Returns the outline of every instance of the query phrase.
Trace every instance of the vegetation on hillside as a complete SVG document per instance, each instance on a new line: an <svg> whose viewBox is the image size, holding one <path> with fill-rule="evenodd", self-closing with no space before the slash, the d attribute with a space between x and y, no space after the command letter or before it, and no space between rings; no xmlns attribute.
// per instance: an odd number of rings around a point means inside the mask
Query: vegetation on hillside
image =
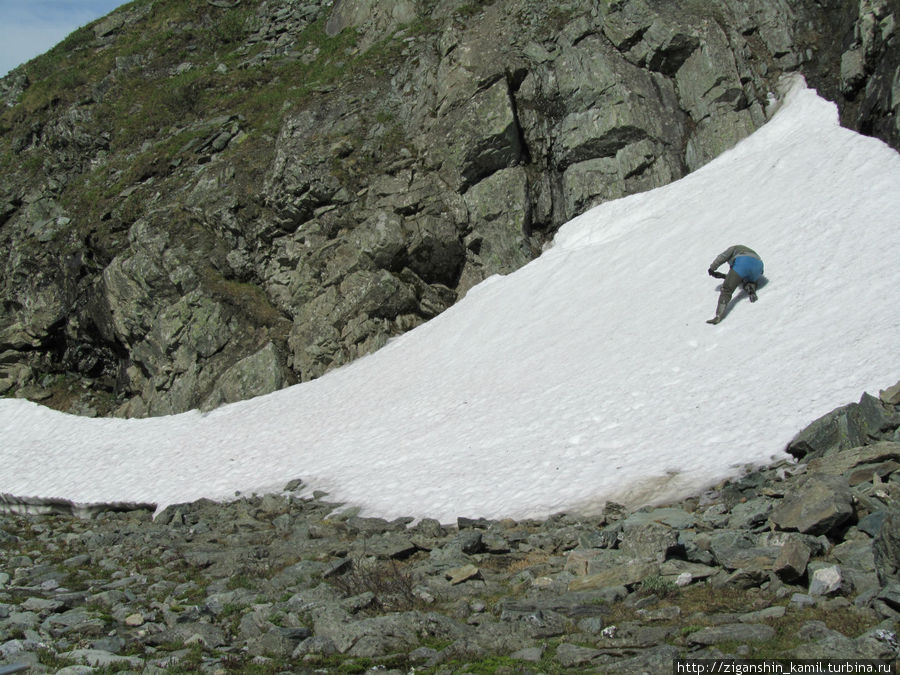
<svg viewBox="0 0 900 675"><path fill-rule="evenodd" d="M75 215L73 240L91 239L111 255L123 243L121 234L146 208L146 197L128 190L138 184L164 181L177 167L195 162L197 142L211 131L206 121L224 116L240 119L241 140L225 150L240 172L246 195L257 194L284 115L305 105L319 93L384 75L403 47L402 39L388 38L361 52L358 35L352 28L330 37L325 31L325 14L307 24L293 43L279 46L279 55L272 56L272 45L260 33L265 21L258 3L244 2L229 9L183 0L134 0L109 16L140 17L117 28L112 38L99 36L108 17L79 28L54 48L23 66L29 83L17 104L0 112L0 163L18 170L17 180L21 185L37 183L54 171L38 153L29 153L30 138L61 111L77 106L89 110L92 124L106 139L107 149L77 176L70 176L58 198L65 210ZM427 21L408 28L404 36L428 31Z"/></svg>

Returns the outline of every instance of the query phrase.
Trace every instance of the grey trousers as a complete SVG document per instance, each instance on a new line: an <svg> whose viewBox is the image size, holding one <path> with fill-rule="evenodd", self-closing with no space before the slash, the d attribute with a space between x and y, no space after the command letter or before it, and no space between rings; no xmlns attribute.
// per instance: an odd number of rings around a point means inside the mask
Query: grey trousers
<svg viewBox="0 0 900 675"><path fill-rule="evenodd" d="M735 291L742 283L748 291L753 290L755 293L756 285L754 282L744 282L740 275L731 268L726 276L721 289L717 305L716 316L721 319L723 317Z"/></svg>

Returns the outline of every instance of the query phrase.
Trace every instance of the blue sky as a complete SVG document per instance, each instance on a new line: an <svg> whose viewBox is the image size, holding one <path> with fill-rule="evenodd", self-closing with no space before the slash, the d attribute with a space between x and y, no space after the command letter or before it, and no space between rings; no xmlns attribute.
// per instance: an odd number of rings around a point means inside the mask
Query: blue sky
<svg viewBox="0 0 900 675"><path fill-rule="evenodd" d="M76 29L108 13L129 0L0 0L0 76L4 75L17 66L47 51Z"/></svg>

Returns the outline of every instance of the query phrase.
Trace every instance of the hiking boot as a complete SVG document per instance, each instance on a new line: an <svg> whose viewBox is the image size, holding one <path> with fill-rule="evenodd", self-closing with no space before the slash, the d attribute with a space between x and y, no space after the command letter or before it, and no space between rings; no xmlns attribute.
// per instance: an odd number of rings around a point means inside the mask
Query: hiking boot
<svg viewBox="0 0 900 675"><path fill-rule="evenodd" d="M729 293L724 297L720 294L716 310L716 314L714 318L706 321L707 323L715 325L722 321L726 313L729 302L731 298L731 294Z"/></svg>
<svg viewBox="0 0 900 675"><path fill-rule="evenodd" d="M756 302L758 298L756 291L756 284L752 282L747 282L749 283L744 284L744 289L748 296L751 303Z"/></svg>

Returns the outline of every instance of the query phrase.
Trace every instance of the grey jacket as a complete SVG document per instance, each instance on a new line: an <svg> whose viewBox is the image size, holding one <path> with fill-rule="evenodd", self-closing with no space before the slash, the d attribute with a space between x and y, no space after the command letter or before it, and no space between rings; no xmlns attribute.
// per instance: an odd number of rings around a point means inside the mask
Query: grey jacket
<svg viewBox="0 0 900 675"><path fill-rule="evenodd" d="M714 271L724 263L728 262L729 266L732 266L736 257L741 256L749 256L761 260L760 256L754 251L747 246L739 245L734 245L725 250L716 257L710 266L709 270Z"/></svg>

